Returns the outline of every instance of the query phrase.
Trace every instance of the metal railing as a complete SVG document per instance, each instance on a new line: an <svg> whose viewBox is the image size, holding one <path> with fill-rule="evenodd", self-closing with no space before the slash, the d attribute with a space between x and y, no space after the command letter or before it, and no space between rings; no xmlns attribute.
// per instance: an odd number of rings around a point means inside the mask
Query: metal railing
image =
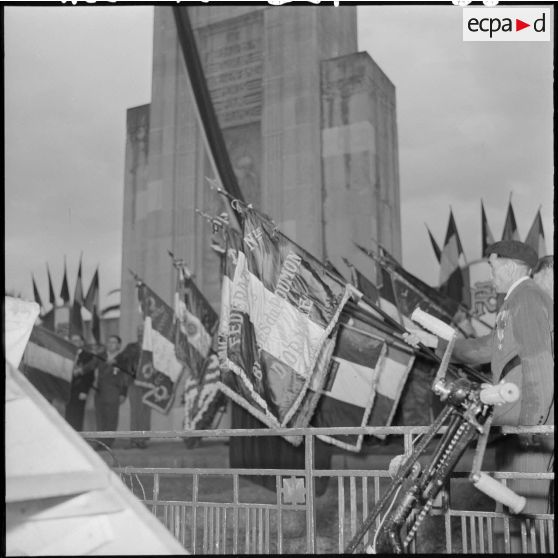
<svg viewBox="0 0 558 558"><path fill-rule="evenodd" d="M85 439L120 438L183 439L192 437L215 438L251 436L301 436L304 444L305 458L304 469L190 468L115 466L115 471L128 480L127 484L190 552L200 554L233 554L340 553L390 483L388 468L319 470L314 468L315 435L335 436L353 434L402 436L405 454L411 451L414 438L428 431L428 427L367 427L363 428L234 429L199 431L134 432L82 432ZM522 552L554 553L554 515L545 513L516 517L502 511L494 511L494 503L475 489L467 479L468 472L455 472L411 547L411 552L432 553L479 553L512 552L512 535L515 529L520 533ZM491 475L506 484L510 479L531 479L548 484L554 477L553 472L524 473L495 471ZM503 434L533 433L553 435L554 426L502 427ZM474 495L469 506L456 505L455 491ZM262 477L274 478L274 491L260 487ZM317 497L315 487L321 479L327 479L327 490Z"/></svg>

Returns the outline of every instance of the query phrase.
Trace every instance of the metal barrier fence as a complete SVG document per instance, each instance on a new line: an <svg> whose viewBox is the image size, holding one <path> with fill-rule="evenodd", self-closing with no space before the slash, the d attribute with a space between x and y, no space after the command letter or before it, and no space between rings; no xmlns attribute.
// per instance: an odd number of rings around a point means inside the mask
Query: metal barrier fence
<svg viewBox="0 0 558 558"><path fill-rule="evenodd" d="M429 427L368 427L364 428L321 428L260 430L226 429L205 431L133 432L83 432L83 438L134 438L183 439L192 437L215 438L242 436L302 436L305 450L305 469L176 468L123 466L115 468L135 493L191 553L208 554L342 553L351 537L391 482L387 467L367 470L320 470L313 468L315 435L379 434L403 436L405 454L411 451L414 438L427 431ZM494 502L475 489L464 472L456 472L437 500L430 517L423 523L410 550L415 553L512 553L512 532L520 533L521 553L554 553L554 514L543 514L514 516L494 511ZM509 479L533 479L547 483L554 478L553 472L492 472L492 476L506 484ZM533 433L553 435L554 426L503 427L503 434ZM261 487L250 480L258 477L274 478L275 491ZM316 497L316 483L328 478L326 492Z"/></svg>

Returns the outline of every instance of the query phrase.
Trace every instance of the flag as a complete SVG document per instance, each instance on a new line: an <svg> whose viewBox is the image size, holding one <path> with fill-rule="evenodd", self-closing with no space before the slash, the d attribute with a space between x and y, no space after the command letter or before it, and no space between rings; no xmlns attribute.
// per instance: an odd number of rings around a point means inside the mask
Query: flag
<svg viewBox="0 0 558 558"><path fill-rule="evenodd" d="M210 428L218 411L224 404L224 396L217 386L221 376L215 344L218 327L218 315L198 288L193 279L184 267L179 267L177 296L175 310L178 320L177 332L182 332L177 336L176 351L177 357L188 364L191 372L185 380L184 393L184 430L206 429Z"/></svg>
<svg viewBox="0 0 558 558"><path fill-rule="evenodd" d="M511 201L510 197L504 227L501 240L514 240L521 241L519 234L513 209Z"/></svg>
<svg viewBox="0 0 558 558"><path fill-rule="evenodd" d="M49 287L49 301L54 307L56 304L56 299L55 295L52 281L48 264L47 262L47 271Z"/></svg>
<svg viewBox="0 0 558 558"><path fill-rule="evenodd" d="M55 329L55 308L51 308L49 311L44 314L40 316L41 324L44 328L54 331Z"/></svg>
<svg viewBox="0 0 558 558"><path fill-rule="evenodd" d="M334 352L329 366L327 378L322 391L322 395L311 422L312 427L388 426L392 423L402 392L415 359L414 351L409 347L388 342L384 333L355 317L350 317L347 322L341 325ZM318 435L324 441L350 451L359 452L362 446L363 435ZM381 439L386 436L378 435Z"/></svg>
<svg viewBox="0 0 558 558"><path fill-rule="evenodd" d="M67 338L69 337L70 317L70 308L66 305L61 306L54 307L54 329L55 333L62 337Z"/></svg>
<svg viewBox="0 0 558 558"><path fill-rule="evenodd" d="M487 248L495 242L495 240L489 226L485 212L484 205L481 199L481 213L482 235L482 250L481 255L484 257Z"/></svg>
<svg viewBox="0 0 558 558"><path fill-rule="evenodd" d="M351 282L366 298L376 304L379 302L379 292L376 286L362 273L346 259L344 257L343 260L351 272Z"/></svg>
<svg viewBox="0 0 558 558"><path fill-rule="evenodd" d="M69 398L73 370L78 348L70 342L51 331L41 326L34 326L22 360L22 369L29 380L47 400L60 399L67 402Z"/></svg>
<svg viewBox="0 0 558 558"><path fill-rule="evenodd" d="M61 299L62 298L64 305L68 305L70 301L70 297L67 277L66 260L65 258L64 263L64 272L62 285L60 295Z"/></svg>
<svg viewBox="0 0 558 558"><path fill-rule="evenodd" d="M138 288L138 293L144 319L144 326L142 342L142 347L136 380L137 384L149 388L142 399L145 404L164 414L168 413L173 403L178 385L183 372L183 364L177 359L175 351L176 331L177 326L174 317L174 310L145 284L141 283Z"/></svg>
<svg viewBox="0 0 558 558"><path fill-rule="evenodd" d="M99 280L98 267L97 267L82 305L92 314L92 324L91 331L97 343L101 342L100 333L100 315L99 292Z"/></svg>
<svg viewBox="0 0 558 558"><path fill-rule="evenodd" d="M33 275L32 273L32 282L33 288L34 300L39 306L41 309L43 306L42 301Z"/></svg>
<svg viewBox="0 0 558 558"><path fill-rule="evenodd" d="M81 309L84 302L83 296L82 277L82 262L80 258L73 302L70 315L70 329L69 327L70 336L73 334L78 334L83 336L83 324L81 312Z"/></svg>
<svg viewBox="0 0 558 558"><path fill-rule="evenodd" d="M341 284L328 273L324 266L279 232L273 224L254 210L248 208L244 214L242 251L227 250L227 268L224 276L220 333L221 365L225 371L225 380L220 387L228 396L270 427L285 426L296 413L310 384L321 386L325 377L326 367L318 365L326 361L324 354L333 350L333 341L330 337L342 309L349 297L349 286Z"/></svg>
<svg viewBox="0 0 558 558"><path fill-rule="evenodd" d="M431 243L433 249L437 260L439 263L441 260L441 250L433 235L427 225L427 229Z"/></svg>
<svg viewBox="0 0 558 558"><path fill-rule="evenodd" d="M464 253L451 209L450 214L445 242L441 255L440 266L440 279L439 277L440 290L444 295L448 296L460 303L464 300L464 290L466 282L462 266L464 258Z"/></svg>
<svg viewBox="0 0 558 558"><path fill-rule="evenodd" d="M27 301L9 296L5 296L4 318L4 328L5 358L11 365L17 368L20 362L36 320L40 311L38 303Z"/></svg>
<svg viewBox="0 0 558 558"><path fill-rule="evenodd" d="M539 209L531 227L528 233L526 238L525 243L532 247L537 253L538 257L540 258L546 255L545 239L540 209Z"/></svg>

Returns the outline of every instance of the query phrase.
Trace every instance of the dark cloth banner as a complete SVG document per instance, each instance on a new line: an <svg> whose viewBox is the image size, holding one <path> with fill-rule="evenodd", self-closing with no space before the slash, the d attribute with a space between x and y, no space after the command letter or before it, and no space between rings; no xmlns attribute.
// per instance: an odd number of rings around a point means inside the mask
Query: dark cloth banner
<svg viewBox="0 0 558 558"><path fill-rule="evenodd" d="M236 261L228 257L229 267L224 276L223 309L221 313L222 367L236 376L226 378L222 387L225 394L244 407L257 418L271 427L286 426L297 411L310 384L322 386L327 368L321 365L324 352L330 354L333 343L327 341L349 296L349 288L331 277L325 268L307 255L304 251L278 232L270 221L249 208L244 214L243 249L236 252Z"/></svg>
<svg viewBox="0 0 558 558"><path fill-rule="evenodd" d="M45 398L50 401L57 399L65 402L69 400L73 369L77 354L78 348L70 342L51 331L41 326L34 326L22 359L21 369L30 381Z"/></svg>
<svg viewBox="0 0 558 558"><path fill-rule="evenodd" d="M244 437L231 437L229 441L229 460L231 468L278 469L304 469L305 463L305 445L295 447L278 436L261 437L251 436ZM231 418L232 428L245 429L259 429L268 427L242 407L233 402L231 404ZM332 447L315 438L314 447L314 469L330 470ZM275 492L277 488L276 476L264 476L259 475L246 477L251 481ZM320 496L325 493L328 483L328 477L316 478L314 488L316 496ZM291 478L282 477L281 482L283 483ZM286 488L281 485L280 490Z"/></svg>
<svg viewBox="0 0 558 558"><path fill-rule="evenodd" d="M168 413L174 400L179 382L183 373L183 364L177 359L175 351L176 330L177 326L174 317L174 311L153 291L146 284L141 284L138 288L142 311L144 318L144 326L142 342L142 347L136 380L136 384L149 388L142 400L147 405L164 414Z"/></svg>

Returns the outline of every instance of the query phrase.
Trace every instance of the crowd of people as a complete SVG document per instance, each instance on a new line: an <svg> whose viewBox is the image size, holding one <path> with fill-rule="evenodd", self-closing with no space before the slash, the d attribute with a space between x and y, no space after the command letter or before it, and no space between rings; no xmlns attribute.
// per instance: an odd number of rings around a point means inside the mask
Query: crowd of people
<svg viewBox="0 0 558 558"><path fill-rule="evenodd" d="M128 397L130 404L130 429L136 431L150 431L151 410L144 403L142 399L146 389L135 382L140 358L143 328L140 324L137 331L137 341L128 344L122 351L122 339L117 335L109 335L105 346L99 345L86 350L84 336L72 334L70 340L78 349L75 361L69 399L65 408L65 419L77 431L83 431L86 403L90 390L94 391L96 431L117 431L121 406ZM132 438L129 447L147 448L147 439ZM111 438L103 438L101 443L96 444L94 449L111 448L115 441Z"/></svg>

